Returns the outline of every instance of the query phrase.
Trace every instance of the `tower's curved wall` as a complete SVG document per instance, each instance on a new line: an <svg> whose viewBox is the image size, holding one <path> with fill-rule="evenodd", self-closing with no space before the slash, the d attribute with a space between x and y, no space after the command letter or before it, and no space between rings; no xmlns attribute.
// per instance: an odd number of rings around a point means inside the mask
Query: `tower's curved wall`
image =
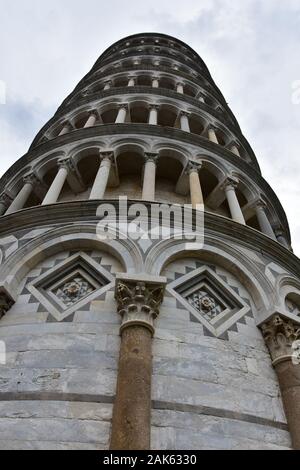
<svg viewBox="0 0 300 470"><path fill-rule="evenodd" d="M120 346L120 323L115 296L116 276L123 272L133 276L146 275L167 279L166 293L156 325L153 347L152 411L152 449L270 449L291 448L291 442L277 379L268 350L258 326L274 312L283 312L293 320L300 319L300 263L292 252L288 222L279 200L262 176L254 153L202 60L191 48L176 39L161 34L142 34L121 40L106 51L35 138L29 152L14 164L0 181L0 237L1 259L0 286L1 307L0 338L7 347L7 363L0 366L0 448L31 449L107 449L110 441L112 415L116 392ZM119 195L128 197L130 207L138 201L149 207L161 203L180 206L203 202L205 211L205 244L202 250L188 250L181 240L104 240L97 236L97 209L103 202L117 209Z"/></svg>

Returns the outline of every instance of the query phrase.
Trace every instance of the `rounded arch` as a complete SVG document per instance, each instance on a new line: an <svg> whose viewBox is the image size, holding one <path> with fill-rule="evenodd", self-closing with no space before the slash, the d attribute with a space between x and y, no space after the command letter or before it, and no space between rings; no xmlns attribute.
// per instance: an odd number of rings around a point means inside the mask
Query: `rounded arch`
<svg viewBox="0 0 300 470"><path fill-rule="evenodd" d="M154 275L160 275L165 267L172 262L181 258L195 257L210 263L224 268L239 280L247 290L251 296L255 305L258 316L271 307L273 301L275 301L275 295L273 287L265 276L251 259L228 243L214 237L206 236L204 247L200 250L192 251L186 250L186 244L181 240L165 240L156 245L148 254L145 264L147 272Z"/></svg>
<svg viewBox="0 0 300 470"><path fill-rule="evenodd" d="M120 262L126 273L134 273L137 269L143 272L143 261L142 256L138 248L130 238L122 240L102 240L98 237L95 229L95 225L83 224L56 228L49 231L36 238L18 250L11 256L7 260L2 266L1 273L1 280L3 284L9 292L17 292L20 284L26 275L40 262L64 250L76 250L81 251L85 249L91 250L100 250L108 252ZM109 229L108 234L114 235L113 231Z"/></svg>

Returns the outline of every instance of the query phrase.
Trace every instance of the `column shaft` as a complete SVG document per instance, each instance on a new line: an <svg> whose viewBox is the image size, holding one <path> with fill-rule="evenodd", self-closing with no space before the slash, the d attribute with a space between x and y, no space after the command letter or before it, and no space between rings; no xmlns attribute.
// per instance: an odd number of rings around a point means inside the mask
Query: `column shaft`
<svg viewBox="0 0 300 470"><path fill-rule="evenodd" d="M238 148L237 145L233 144L235 145L232 145L230 149L232 153L233 153L237 156L240 157L240 153Z"/></svg>
<svg viewBox="0 0 300 470"><path fill-rule="evenodd" d="M117 118L116 119L116 124L122 124L126 122L127 112L127 107L123 106L125 107L120 107Z"/></svg>
<svg viewBox="0 0 300 470"><path fill-rule="evenodd" d="M134 87L136 82L136 79L134 78L130 78L128 83L128 87Z"/></svg>
<svg viewBox="0 0 300 470"><path fill-rule="evenodd" d="M189 118L187 113L182 113L180 117L180 121L181 129L182 130L186 132L190 132Z"/></svg>
<svg viewBox="0 0 300 470"><path fill-rule="evenodd" d="M177 93L184 94L184 85L182 83L178 83L176 86L176 89Z"/></svg>
<svg viewBox="0 0 300 470"><path fill-rule="evenodd" d="M157 125L158 123L158 111L157 107L150 107L149 120L149 124L152 125Z"/></svg>
<svg viewBox="0 0 300 470"><path fill-rule="evenodd" d="M291 360L289 360L276 364L275 368L278 378L282 395L282 398L289 427L290 432L292 437L293 447L296 450L300 450L300 365L294 365Z"/></svg>
<svg viewBox="0 0 300 470"><path fill-rule="evenodd" d="M43 207L45 205L55 204L57 201L61 193L63 187L66 181L68 174L68 169L64 166L59 169L59 170L50 188L49 189L47 194L42 203Z"/></svg>
<svg viewBox="0 0 300 470"><path fill-rule="evenodd" d="M237 196L235 190L234 186L228 184L225 188L226 197L228 202L231 214L233 220L244 225L246 225L245 219L242 212Z"/></svg>
<svg viewBox="0 0 300 470"><path fill-rule="evenodd" d="M70 132L70 124L68 123L66 124L65 124L63 128L59 134L59 136L62 136Z"/></svg>
<svg viewBox="0 0 300 470"><path fill-rule="evenodd" d="M157 78L153 78L152 81L152 87L155 88L159 88L159 79Z"/></svg>
<svg viewBox="0 0 300 470"><path fill-rule="evenodd" d="M256 207L256 212L260 228L263 233L271 238L276 241L277 241L275 234L267 216L264 207L260 205Z"/></svg>
<svg viewBox="0 0 300 470"><path fill-rule="evenodd" d="M122 336L118 375L117 393L114 408L112 428L111 450L150 450L151 417L151 389L152 367L152 335L149 329L142 326L133 326L123 331Z"/></svg>
<svg viewBox="0 0 300 470"><path fill-rule="evenodd" d="M30 182L26 182L23 187L14 200L10 206L6 213L7 215L16 212L24 207L28 199L31 194L33 187L33 183Z"/></svg>
<svg viewBox="0 0 300 470"><path fill-rule="evenodd" d="M142 195L143 200L152 201L156 200L155 199L156 175L156 162L152 159L150 159L146 162L145 167L144 177L143 190L143 197Z"/></svg>
<svg viewBox="0 0 300 470"><path fill-rule="evenodd" d="M85 128L93 127L96 124L97 118L96 114L92 113L89 117L84 127Z"/></svg>
<svg viewBox="0 0 300 470"><path fill-rule="evenodd" d="M200 179L199 174L197 169L190 171L190 184L191 200L193 209L196 209L198 205L203 205L204 202Z"/></svg>
<svg viewBox="0 0 300 470"><path fill-rule="evenodd" d="M212 128L211 127L208 131L208 136L210 141L215 143L218 144L219 144L219 143L215 130Z"/></svg>
<svg viewBox="0 0 300 470"><path fill-rule="evenodd" d="M106 191L112 164L111 158L107 157L102 160L90 195L90 200L97 199L103 199Z"/></svg>

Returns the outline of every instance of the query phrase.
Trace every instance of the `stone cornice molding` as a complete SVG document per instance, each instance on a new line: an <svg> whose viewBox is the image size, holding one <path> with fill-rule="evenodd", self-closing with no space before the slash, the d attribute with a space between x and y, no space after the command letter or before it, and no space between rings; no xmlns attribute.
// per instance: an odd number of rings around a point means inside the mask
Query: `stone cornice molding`
<svg viewBox="0 0 300 470"><path fill-rule="evenodd" d="M272 359L274 367L279 363L290 360L294 357L295 351L295 342L300 340L300 317L299 319L299 323L286 318L277 313L270 319L259 326L261 330Z"/></svg>
<svg viewBox="0 0 300 470"><path fill-rule="evenodd" d="M165 290L167 282L166 278L154 278L144 275L138 276L118 275L116 282L115 296L117 303L118 312L122 318L121 333L125 329L132 326L139 325L149 329L153 336L155 332L154 323L159 314L161 304L163 303Z"/></svg>
<svg viewBox="0 0 300 470"><path fill-rule="evenodd" d="M207 233L218 234L230 243L236 243L252 250L254 245L257 251L261 252L271 261L279 264L296 277L300 277L300 266L299 259L290 251L278 242L274 241L260 232L254 229L232 221L231 219L205 212L205 225ZM91 223L96 223L95 215L97 211L98 205L96 201L71 201L73 202L60 203L50 206L40 206L19 210L17 219L14 213L0 217L0 236L3 237L19 230L51 225L60 223L63 225L70 223L91 221ZM108 199L104 201L115 206L117 215L118 213L119 201ZM137 200L131 201L129 199L128 204L136 204ZM150 209L151 205L144 201L144 203ZM196 224L196 214L194 210L195 219ZM193 224L193 231L196 227Z"/></svg>

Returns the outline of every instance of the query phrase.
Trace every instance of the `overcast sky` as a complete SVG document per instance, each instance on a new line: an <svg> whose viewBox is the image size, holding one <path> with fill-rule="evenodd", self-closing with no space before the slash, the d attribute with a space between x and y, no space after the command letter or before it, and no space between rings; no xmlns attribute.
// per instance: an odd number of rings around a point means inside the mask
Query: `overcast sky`
<svg viewBox="0 0 300 470"><path fill-rule="evenodd" d="M300 0L108 0L52 0L48 2L41 0L0 0L0 103L3 101L3 81L6 85L6 104L0 104L0 176L25 153L37 132L53 114L62 101L89 70L102 52L114 42L125 36L141 32L154 31L172 35L186 42L200 54L236 116L245 135L254 149L265 177L279 197L288 215L292 233L294 250L300 256L300 150L299 146L300 112L300 93L293 91L293 86L300 91Z"/></svg>

